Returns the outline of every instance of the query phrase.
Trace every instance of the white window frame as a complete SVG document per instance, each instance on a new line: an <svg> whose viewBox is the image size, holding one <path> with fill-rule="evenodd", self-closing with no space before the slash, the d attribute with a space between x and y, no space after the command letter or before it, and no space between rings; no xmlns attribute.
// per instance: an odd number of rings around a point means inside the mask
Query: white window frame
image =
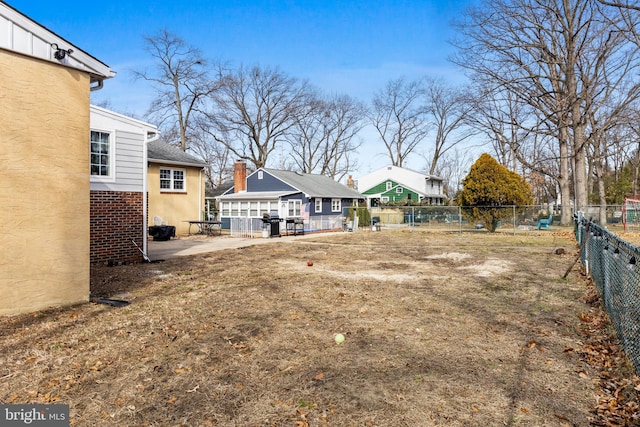
<svg viewBox="0 0 640 427"><path fill-rule="evenodd" d="M263 178L263 171L261 170L259 170L257 174L257 178L258 180L262 180Z"/></svg>
<svg viewBox="0 0 640 427"><path fill-rule="evenodd" d="M335 199L331 199L331 212L342 212L341 199L337 199L333 198Z"/></svg>
<svg viewBox="0 0 640 427"><path fill-rule="evenodd" d="M294 200L288 200L287 207L287 217L300 217L302 212L302 200L296 199Z"/></svg>
<svg viewBox="0 0 640 427"><path fill-rule="evenodd" d="M321 198L316 198L315 201L315 205L314 212L317 213L321 213L322 211L322 203L323 199Z"/></svg>
<svg viewBox="0 0 640 427"><path fill-rule="evenodd" d="M389 201L389 197L387 196L382 196L381 198L381 202L386 203L390 202Z"/></svg>
<svg viewBox="0 0 640 427"><path fill-rule="evenodd" d="M403 192L403 188L400 186L396 188L395 192L398 194L402 194Z"/></svg>
<svg viewBox="0 0 640 427"><path fill-rule="evenodd" d="M90 138L90 181L95 182L115 182L116 178L115 161L116 157L116 153L115 132L97 129L91 129ZM93 142L91 138L93 132L95 132L108 135L109 152L108 155L108 165L109 171L108 175L95 175L91 174L91 161L92 149L91 145Z"/></svg>
<svg viewBox="0 0 640 427"><path fill-rule="evenodd" d="M187 173L186 169L182 168L176 168L161 166L159 169L159 178L160 192L175 192L186 193L187 191L186 184L187 186ZM175 188L175 183L180 180L176 178L176 172L182 172L182 178L183 188ZM168 180L162 177L163 171L170 171L170 177ZM170 188L162 188L162 181L169 181Z"/></svg>
<svg viewBox="0 0 640 427"><path fill-rule="evenodd" d="M386 191L388 191L392 189L393 185L394 184L390 181L387 181L386 184Z"/></svg>

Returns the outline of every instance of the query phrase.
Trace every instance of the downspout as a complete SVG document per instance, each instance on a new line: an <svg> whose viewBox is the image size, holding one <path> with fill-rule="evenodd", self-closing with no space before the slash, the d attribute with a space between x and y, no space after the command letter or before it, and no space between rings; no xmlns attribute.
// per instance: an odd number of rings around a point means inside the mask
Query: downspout
<svg viewBox="0 0 640 427"><path fill-rule="evenodd" d="M199 172L199 177L198 181L199 189L198 195L199 193L198 209L199 207L199 220L202 221L204 220L204 216L202 206L204 195L202 189L202 181L201 177L203 172L204 172L204 166Z"/></svg>
<svg viewBox="0 0 640 427"><path fill-rule="evenodd" d="M159 139L159 132L157 131L150 137L148 132L146 132L143 153L143 217L143 238L142 247L146 257L148 253L148 151L147 147L148 143L155 141Z"/></svg>
<svg viewBox="0 0 640 427"><path fill-rule="evenodd" d="M97 84L95 85L90 85L90 91L96 91L102 89L104 86L104 81L101 79L96 81Z"/></svg>

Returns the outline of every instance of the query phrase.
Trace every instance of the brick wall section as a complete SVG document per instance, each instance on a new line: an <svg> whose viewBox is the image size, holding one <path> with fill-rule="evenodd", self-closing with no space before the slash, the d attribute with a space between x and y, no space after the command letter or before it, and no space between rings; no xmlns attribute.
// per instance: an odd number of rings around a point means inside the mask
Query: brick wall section
<svg viewBox="0 0 640 427"><path fill-rule="evenodd" d="M90 191L90 265L114 265L138 262L143 260L141 252L132 244L131 239L135 240L138 245L142 248L143 232L143 192Z"/></svg>

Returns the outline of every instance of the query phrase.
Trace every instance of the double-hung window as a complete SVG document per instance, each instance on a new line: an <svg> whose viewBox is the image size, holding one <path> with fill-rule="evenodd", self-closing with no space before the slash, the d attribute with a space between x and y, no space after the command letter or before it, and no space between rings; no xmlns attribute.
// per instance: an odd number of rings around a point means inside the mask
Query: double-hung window
<svg viewBox="0 0 640 427"><path fill-rule="evenodd" d="M161 191L167 191L186 192L186 173L184 169L160 168L160 187Z"/></svg>
<svg viewBox="0 0 640 427"><path fill-rule="evenodd" d="M331 211L334 212L341 212L341 199L332 199L331 202Z"/></svg>
<svg viewBox="0 0 640 427"><path fill-rule="evenodd" d="M321 213L322 211L322 198L316 198L315 201L315 213Z"/></svg>
<svg viewBox="0 0 640 427"><path fill-rule="evenodd" d="M115 153L112 146L111 134L107 132L95 131L90 131L90 174L92 179L105 179L109 180L114 178L113 163Z"/></svg>
<svg viewBox="0 0 640 427"><path fill-rule="evenodd" d="M301 200L289 200L288 203L288 217L299 217L301 214Z"/></svg>

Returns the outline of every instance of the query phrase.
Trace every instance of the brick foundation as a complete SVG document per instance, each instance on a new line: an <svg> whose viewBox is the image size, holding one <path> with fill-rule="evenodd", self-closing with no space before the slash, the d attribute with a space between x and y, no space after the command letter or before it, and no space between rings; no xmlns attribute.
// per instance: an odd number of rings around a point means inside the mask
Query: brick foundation
<svg viewBox="0 0 640 427"><path fill-rule="evenodd" d="M142 248L143 234L143 192L90 191L90 265L114 265L138 262L143 260L142 255L130 240L133 239Z"/></svg>

